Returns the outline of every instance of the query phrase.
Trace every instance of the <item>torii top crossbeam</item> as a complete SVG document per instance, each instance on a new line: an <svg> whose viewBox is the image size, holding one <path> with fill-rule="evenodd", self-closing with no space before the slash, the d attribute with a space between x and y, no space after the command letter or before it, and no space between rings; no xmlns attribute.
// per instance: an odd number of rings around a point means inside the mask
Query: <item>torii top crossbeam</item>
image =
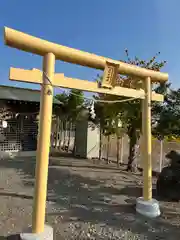
<svg viewBox="0 0 180 240"><path fill-rule="evenodd" d="M71 63L77 64L88 67L98 69L104 70L106 62L109 61L113 63L118 64L119 66L118 72L122 74L143 78L150 77L152 81L156 81L163 82L168 80L168 74L151 70L128 64L120 61L116 61L111 59L100 56L86 52L71 48L57 44L44 40L40 39L10 28L6 27L4 29L4 36L5 44L12 47L39 55L44 56L48 53L52 53L55 55L56 59Z"/></svg>

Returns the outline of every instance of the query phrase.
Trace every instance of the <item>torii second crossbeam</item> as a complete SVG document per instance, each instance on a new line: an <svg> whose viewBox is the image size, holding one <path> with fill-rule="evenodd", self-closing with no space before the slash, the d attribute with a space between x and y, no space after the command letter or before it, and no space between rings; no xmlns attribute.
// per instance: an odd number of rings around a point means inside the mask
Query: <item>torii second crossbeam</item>
<svg viewBox="0 0 180 240"><path fill-rule="evenodd" d="M82 80L73 78L65 77L63 73L55 73L54 75L54 79L51 80L52 84L54 87L58 87L72 89L77 89L89 92L102 93L112 95L128 97L132 97L142 99L144 99L145 94L143 89L138 89L140 90L130 88L126 88L118 86L113 87L115 88L109 89L100 88L97 82L91 82L86 80ZM42 72L38 69L27 70L18 68L10 68L9 79L12 80L26 82L38 84L42 84L43 82ZM161 102L165 99L163 95L152 92L151 100Z"/></svg>

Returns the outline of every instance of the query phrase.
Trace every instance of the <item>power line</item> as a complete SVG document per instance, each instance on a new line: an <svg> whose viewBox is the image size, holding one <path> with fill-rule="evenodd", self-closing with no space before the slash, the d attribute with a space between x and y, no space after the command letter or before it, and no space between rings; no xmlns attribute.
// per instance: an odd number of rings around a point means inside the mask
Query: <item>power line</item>
<svg viewBox="0 0 180 240"><path fill-rule="evenodd" d="M141 97L141 95L137 97L132 97L127 99L117 100L105 100L95 99L88 97L86 97L84 96L85 99L96 102L107 103L118 103L130 101L138 99L144 96L144 93ZM44 76L45 76L49 83L53 86L52 82L51 81L45 72L43 71ZM72 93L70 93L76 96L80 96L78 94Z"/></svg>

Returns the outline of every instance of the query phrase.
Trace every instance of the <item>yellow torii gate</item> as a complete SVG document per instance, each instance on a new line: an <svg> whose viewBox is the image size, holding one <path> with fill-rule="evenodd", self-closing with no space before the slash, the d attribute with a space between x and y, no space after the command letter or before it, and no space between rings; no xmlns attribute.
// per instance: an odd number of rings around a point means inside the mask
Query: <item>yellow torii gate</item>
<svg viewBox="0 0 180 240"><path fill-rule="evenodd" d="M41 84L40 118L39 129L39 135L36 162L36 177L32 226L32 232L38 234L44 232L45 213L47 190L47 184L49 152L51 125L53 94L53 86L82 90L91 92L104 93L114 95L138 98L142 99L142 119L143 144L142 155L144 164L143 169L144 182L143 191L143 198L140 198L136 207L137 211L143 214L151 208L154 203L152 197L152 177L151 154L151 101L163 101L163 95L157 94L151 91L151 81L164 82L168 80L168 74L142 68L122 62L99 56L46 41L12 29L5 27L4 32L5 45L43 56L43 72L37 69L29 70L10 68L10 79L13 80ZM104 70L105 68L105 75L101 88L98 83L65 77L63 73L54 73L55 69L55 59L92 68ZM132 76L143 80L143 89L131 89L113 85L114 74L119 73ZM146 210L139 209L145 207ZM159 213L155 213L157 216Z"/></svg>

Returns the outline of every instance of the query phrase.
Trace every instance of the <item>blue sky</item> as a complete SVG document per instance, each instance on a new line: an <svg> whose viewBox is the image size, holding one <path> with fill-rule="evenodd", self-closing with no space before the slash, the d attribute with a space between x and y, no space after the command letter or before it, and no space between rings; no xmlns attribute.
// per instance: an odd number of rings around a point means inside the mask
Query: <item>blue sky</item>
<svg viewBox="0 0 180 240"><path fill-rule="evenodd" d="M180 21L180 13L179 15L180 4L180 0L110 0L85 0L33 0L29 1L19 0L0 0L0 84L37 88L38 86L31 85L26 83L12 82L8 80L8 74L10 66L28 69L33 68L41 68L42 62L42 58L37 56L4 46L3 35L3 27L6 26L64 45L116 59L124 59L124 49L128 48L132 57L135 55L143 59L147 59L153 56L157 52L161 52L160 59L168 61L167 66L162 70L168 72L170 76L170 80L174 87L180 87L179 77L180 73L180 31L179 27ZM64 72L66 76L77 77L81 79L93 80L96 78L98 71L58 61L56 63L56 72Z"/></svg>

